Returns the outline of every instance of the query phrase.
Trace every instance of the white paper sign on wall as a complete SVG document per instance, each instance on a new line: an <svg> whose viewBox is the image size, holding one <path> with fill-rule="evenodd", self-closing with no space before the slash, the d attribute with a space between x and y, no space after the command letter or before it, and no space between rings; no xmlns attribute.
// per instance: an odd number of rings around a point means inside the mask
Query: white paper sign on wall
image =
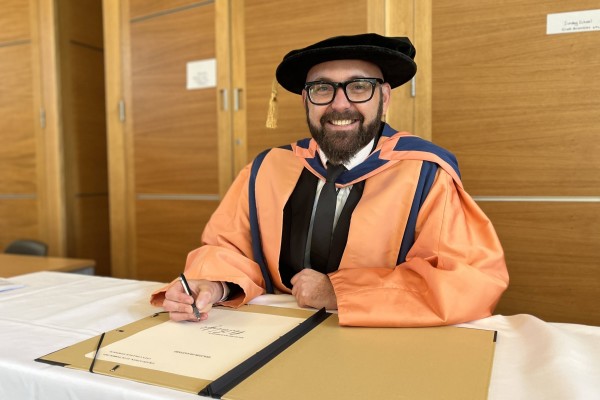
<svg viewBox="0 0 600 400"><path fill-rule="evenodd" d="M596 10L587 10L572 12L549 14L547 16L547 34L555 34L574 33L596 31L600 31L600 9Z"/></svg>
<svg viewBox="0 0 600 400"><path fill-rule="evenodd" d="M216 58L203 60L193 61L187 63L186 68L187 83L186 88L190 90L216 87Z"/></svg>

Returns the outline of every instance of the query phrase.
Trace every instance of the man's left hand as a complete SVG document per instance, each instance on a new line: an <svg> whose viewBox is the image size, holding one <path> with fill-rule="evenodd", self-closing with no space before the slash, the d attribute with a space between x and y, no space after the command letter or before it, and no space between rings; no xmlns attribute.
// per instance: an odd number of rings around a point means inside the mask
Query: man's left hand
<svg viewBox="0 0 600 400"><path fill-rule="evenodd" d="M304 269L298 273L291 279L292 289L292 293L300 307L312 307L318 309L324 307L327 309L337 309L337 300L333 286L328 276L312 269Z"/></svg>

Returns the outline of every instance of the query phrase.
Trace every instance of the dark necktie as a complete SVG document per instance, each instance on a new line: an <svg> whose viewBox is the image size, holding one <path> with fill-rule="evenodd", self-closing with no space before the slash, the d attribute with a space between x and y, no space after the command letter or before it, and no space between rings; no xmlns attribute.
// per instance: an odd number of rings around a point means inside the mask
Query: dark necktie
<svg viewBox="0 0 600 400"><path fill-rule="evenodd" d="M327 162L327 169L326 182L321 191L318 201L313 224L310 259L312 268L322 272L326 271L330 250L337 197L337 191L335 185L335 179L346 169L342 164L334 165Z"/></svg>

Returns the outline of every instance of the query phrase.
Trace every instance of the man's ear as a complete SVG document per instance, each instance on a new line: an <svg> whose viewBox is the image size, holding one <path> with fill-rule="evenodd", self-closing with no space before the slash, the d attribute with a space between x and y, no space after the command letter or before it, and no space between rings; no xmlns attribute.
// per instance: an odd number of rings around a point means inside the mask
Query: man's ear
<svg viewBox="0 0 600 400"><path fill-rule="evenodd" d="M384 82L381 86L381 93L383 101L383 115L385 115L389 106L391 99L391 87L388 82Z"/></svg>

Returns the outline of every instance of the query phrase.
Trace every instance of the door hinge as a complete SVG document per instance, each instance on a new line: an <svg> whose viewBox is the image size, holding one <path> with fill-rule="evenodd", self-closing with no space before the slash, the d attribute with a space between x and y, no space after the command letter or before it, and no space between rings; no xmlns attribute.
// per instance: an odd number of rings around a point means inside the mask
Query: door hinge
<svg viewBox="0 0 600 400"><path fill-rule="evenodd" d="M120 122L125 122L126 118L125 108L125 104L124 100L120 99L118 104L119 118Z"/></svg>
<svg viewBox="0 0 600 400"><path fill-rule="evenodd" d="M42 108L40 108L40 125L42 129L45 129L46 125L46 114L44 109Z"/></svg>

